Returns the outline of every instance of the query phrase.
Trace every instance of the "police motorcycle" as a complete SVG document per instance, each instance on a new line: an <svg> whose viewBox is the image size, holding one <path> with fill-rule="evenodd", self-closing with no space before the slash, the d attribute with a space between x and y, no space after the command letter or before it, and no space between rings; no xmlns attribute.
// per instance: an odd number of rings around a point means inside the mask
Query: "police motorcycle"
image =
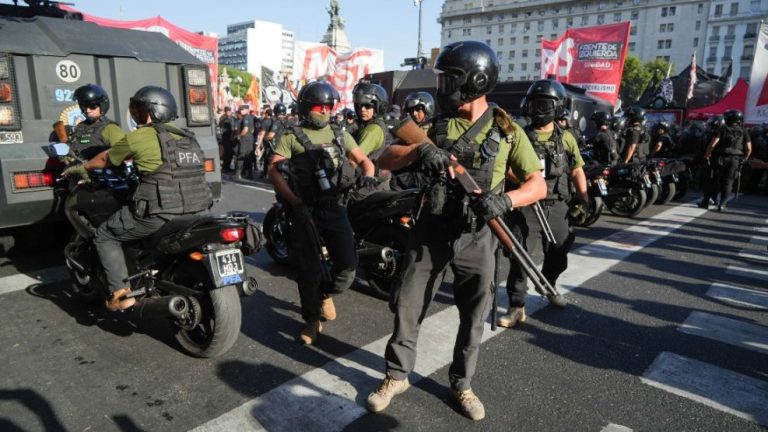
<svg viewBox="0 0 768 432"><path fill-rule="evenodd" d="M258 289L256 280L246 275L243 256L254 252L262 245L259 230L243 213L220 216L196 214L177 217L168 222L152 236L123 244L129 276L125 282L131 286L131 296L138 300L131 314L138 319L166 319L182 350L191 356L209 358L222 355L233 346L240 331L241 319L240 294L251 295ZM122 206L130 202L139 178L131 160L119 167L89 171L89 181L79 181L70 177L57 179L53 192L63 203L64 213L74 229L73 237L63 250L75 293L85 304L103 304L109 295L105 274L94 245L94 235L98 226ZM67 143L52 144L52 153L66 164L81 163L83 159L71 152ZM95 146L80 154L86 159L105 149Z"/></svg>
<svg viewBox="0 0 768 432"><path fill-rule="evenodd" d="M388 298L392 285L397 279L402 269L402 260L414 221L413 214L420 198L420 192L417 188L400 191L375 191L358 200L348 200L347 212L354 233L359 264L364 273L366 281L374 294L382 298ZM288 217L288 205L279 195L276 201L266 214L263 223L263 230L266 249L273 261L280 264L289 264L291 260L288 249L289 235L293 227ZM295 175L289 160L278 164L278 170L290 184ZM324 177L318 177L318 181ZM324 256L327 260L327 252Z"/></svg>
<svg viewBox="0 0 768 432"><path fill-rule="evenodd" d="M573 221L576 226L587 227L593 225L600 217L605 207L604 199L608 196L608 180L610 176L610 166L600 163L594 159L593 155L594 149L589 145L585 145L581 151L582 156L585 161L583 168L587 182L587 190L589 197L589 202L585 212L575 212L574 207L577 203L577 199L570 203L571 210L571 214L574 218ZM575 188L572 187L572 195L575 196Z"/></svg>
<svg viewBox="0 0 768 432"><path fill-rule="evenodd" d="M612 214L625 217L635 217L646 208L648 199L647 191L652 188L645 164L639 163L631 163L627 164L619 164L611 167L608 179L608 193L604 198L605 205Z"/></svg>

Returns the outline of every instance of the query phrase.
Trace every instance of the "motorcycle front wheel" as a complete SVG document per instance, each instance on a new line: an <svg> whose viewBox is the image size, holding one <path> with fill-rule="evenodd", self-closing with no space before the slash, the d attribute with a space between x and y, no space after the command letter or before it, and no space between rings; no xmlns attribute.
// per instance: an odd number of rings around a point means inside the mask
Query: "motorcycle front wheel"
<svg viewBox="0 0 768 432"><path fill-rule="evenodd" d="M674 198L676 194L677 186L675 182L665 182L662 186L660 195L657 200L656 204L660 204L665 205L671 202Z"/></svg>
<svg viewBox="0 0 768 432"><path fill-rule="evenodd" d="M590 204L588 212L584 219L575 224L578 226L583 227L587 227L593 225L600 217L602 213L605 206L601 197L590 197Z"/></svg>
<svg viewBox="0 0 768 432"><path fill-rule="evenodd" d="M194 357L209 358L217 357L225 353L234 345L240 332L242 315L240 300L236 284L212 289L210 280L205 269L200 266L188 267L178 272L173 282L191 288L201 282L206 286L197 288L205 288L204 296L190 297L191 303L189 320L185 322L171 321L174 335L184 352Z"/></svg>
<svg viewBox="0 0 768 432"><path fill-rule="evenodd" d="M635 217L644 209L647 199L646 191L641 187L634 186L628 189L627 193L609 200L606 199L605 203L611 213L617 216L630 217Z"/></svg>
<svg viewBox="0 0 768 432"><path fill-rule="evenodd" d="M660 194L660 189L659 185L654 183L655 184L652 184L650 189L646 191L646 196L647 194L646 200L645 207L649 207L655 203L658 198Z"/></svg>
<svg viewBox="0 0 768 432"><path fill-rule="evenodd" d="M396 283L398 283L401 275L405 252L410 234L410 229L399 225L387 225L378 229L369 235L366 241L383 246L387 246L391 248L395 251L395 258L393 262L383 267L374 267L365 268L365 279L375 296L385 300L389 299L392 291Z"/></svg>

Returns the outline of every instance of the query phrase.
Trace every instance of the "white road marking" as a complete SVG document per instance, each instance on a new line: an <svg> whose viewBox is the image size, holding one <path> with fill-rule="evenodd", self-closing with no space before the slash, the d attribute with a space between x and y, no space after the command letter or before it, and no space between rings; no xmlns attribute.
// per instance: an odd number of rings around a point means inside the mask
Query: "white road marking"
<svg viewBox="0 0 768 432"><path fill-rule="evenodd" d="M768 237L757 236L753 236L750 241L750 244L763 245L768 245Z"/></svg>
<svg viewBox="0 0 768 432"><path fill-rule="evenodd" d="M633 432L633 430L632 429L621 425L610 423L609 424L602 428L600 432Z"/></svg>
<svg viewBox="0 0 768 432"><path fill-rule="evenodd" d="M57 282L69 278L68 269L64 266L47 268L27 273L21 273L0 278L0 294L4 294L25 289L33 285L45 284Z"/></svg>
<svg viewBox="0 0 768 432"><path fill-rule="evenodd" d="M707 292L706 296L738 305L743 306L760 309L768 309L768 292L749 289L718 283L714 283Z"/></svg>
<svg viewBox="0 0 768 432"><path fill-rule="evenodd" d="M725 273L730 275L748 278L755 279L766 282L768 285L768 270L764 270L756 268L749 268L731 265L727 267Z"/></svg>
<svg viewBox="0 0 768 432"><path fill-rule="evenodd" d="M275 194L275 190L258 186L247 184L231 181L230 180L230 184L243 187L257 190L273 194Z"/></svg>
<svg viewBox="0 0 768 432"><path fill-rule="evenodd" d="M194 431L264 430L275 431L339 431L367 412L361 405L383 376L383 355L389 335L380 339L353 352L345 357L328 362L321 368L310 371L198 427ZM558 287L562 295L600 274L638 250L666 235L705 212L691 204L677 206L604 239L578 249L569 258L569 268L560 278L570 284ZM458 314L456 308L449 308L424 319L419 338L416 369L410 378L413 383L449 364L452 359L453 335L446 337L448 328L452 334L458 326ZM526 310L530 316L548 303L538 297L532 297L526 301ZM483 342L501 333L489 331L490 326L487 322ZM506 305L506 291L500 288L499 304Z"/></svg>
<svg viewBox="0 0 768 432"><path fill-rule="evenodd" d="M768 327L752 324L742 321L704 312L694 311L678 329L682 332L711 339L738 347L752 350L764 354L768 354Z"/></svg>
<svg viewBox="0 0 768 432"><path fill-rule="evenodd" d="M764 426L768 426L768 383L760 380L702 362L668 352L662 352L654 361L641 378L644 383L754 422Z"/></svg>
<svg viewBox="0 0 768 432"><path fill-rule="evenodd" d="M762 251L750 249L746 249L739 252L739 257L760 261L768 262L768 251Z"/></svg>

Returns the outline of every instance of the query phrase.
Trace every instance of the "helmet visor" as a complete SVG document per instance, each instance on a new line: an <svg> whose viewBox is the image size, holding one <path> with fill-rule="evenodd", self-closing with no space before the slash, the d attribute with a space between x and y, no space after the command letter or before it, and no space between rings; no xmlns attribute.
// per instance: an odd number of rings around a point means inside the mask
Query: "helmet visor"
<svg viewBox="0 0 768 432"><path fill-rule="evenodd" d="M555 115L556 109L556 102L554 99L542 98L539 98L528 101L528 114L534 117L550 117Z"/></svg>

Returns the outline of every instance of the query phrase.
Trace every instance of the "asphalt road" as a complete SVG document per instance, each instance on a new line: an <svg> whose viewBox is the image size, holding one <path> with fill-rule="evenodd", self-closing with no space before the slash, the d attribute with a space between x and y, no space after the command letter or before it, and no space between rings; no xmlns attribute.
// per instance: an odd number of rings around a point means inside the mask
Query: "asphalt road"
<svg viewBox="0 0 768 432"><path fill-rule="evenodd" d="M5 321L0 328L0 430L138 431L231 430L259 429L293 431L455 430L592 431L658 430L737 431L762 430L768 423L768 234L765 196L743 196L724 214L700 210L691 205L653 206L633 220L606 215L591 229L579 229L570 268L560 282L571 304L560 311L531 296L528 323L511 330L486 331L473 387L486 406L487 418L477 424L462 417L447 396L448 364L457 326L449 279L437 297L423 327L414 385L381 414L368 414L361 405L383 373L383 348L393 325L387 303L370 295L363 281L335 300L340 318L326 324L317 345L305 347L294 340L301 327L297 292L290 269L272 263L264 250L248 258L248 272L259 280L260 292L242 300L243 325L236 345L221 358L205 360L188 357L179 350L163 322L134 322L128 314L112 314L83 306L72 297L62 268L61 243L42 241L33 252L14 250L0 259L0 307ZM246 210L259 222L275 198L267 184L225 184L217 211Z"/></svg>

